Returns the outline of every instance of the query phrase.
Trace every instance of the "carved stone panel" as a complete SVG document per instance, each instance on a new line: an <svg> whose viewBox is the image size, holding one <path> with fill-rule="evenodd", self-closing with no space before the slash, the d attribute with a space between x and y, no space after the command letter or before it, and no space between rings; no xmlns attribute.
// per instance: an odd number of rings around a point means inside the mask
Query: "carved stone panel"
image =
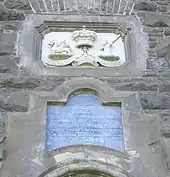
<svg viewBox="0 0 170 177"><path fill-rule="evenodd" d="M52 32L45 35L43 40L42 47L42 54L41 58L44 64L48 66L68 66L81 67L79 66L88 67L116 67L120 66L126 62L124 42L121 34L109 33L97 33L94 31L86 29L85 25L81 30L77 30L72 32Z"/></svg>

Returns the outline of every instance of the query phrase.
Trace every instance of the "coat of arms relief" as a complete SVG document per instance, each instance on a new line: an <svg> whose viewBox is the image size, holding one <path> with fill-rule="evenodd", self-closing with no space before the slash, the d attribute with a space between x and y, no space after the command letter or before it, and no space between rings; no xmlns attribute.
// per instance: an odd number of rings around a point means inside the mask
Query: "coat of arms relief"
<svg viewBox="0 0 170 177"><path fill-rule="evenodd" d="M88 30L84 25L81 30L77 30L72 32L53 32L46 34L43 41L42 52L42 60L45 65L52 66L60 67L64 66L85 67L114 67L121 66L126 61L125 56L125 51L123 39L121 35L113 33L97 33L94 31Z"/></svg>

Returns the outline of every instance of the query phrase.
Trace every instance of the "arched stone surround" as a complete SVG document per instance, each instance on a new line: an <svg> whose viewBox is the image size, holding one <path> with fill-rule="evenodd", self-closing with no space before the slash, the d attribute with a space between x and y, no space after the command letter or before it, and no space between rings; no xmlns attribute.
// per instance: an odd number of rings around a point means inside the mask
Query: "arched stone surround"
<svg viewBox="0 0 170 177"><path fill-rule="evenodd" d="M9 171L8 166L15 159L16 163L12 165L14 176L19 174L22 176L27 177L31 175L34 176L46 177L59 172L61 169L61 175L65 175L69 170L68 165L71 173L74 169L77 171L84 169L101 171L98 169L102 169L104 173L115 175L115 177L142 177L141 171L145 171L145 174L150 177L154 177L164 170L160 168L163 162L163 155L161 149L159 120L155 117L144 113L139 102L137 92L117 91L113 90L108 84L97 79L85 78L79 79L71 79L65 82L54 90L54 92L30 92L30 106L28 113L16 114L11 115L14 122L9 124L9 134L6 151L11 148L11 142L13 145L9 155L9 156L4 165L3 172ZM80 88L86 88L94 90L98 93L103 103L114 102L122 102L123 124L123 128L125 144L125 152L123 153L110 149L97 146L71 146L55 150L48 153L45 152L45 138L47 101L66 102L70 94ZM13 131L17 132L16 142L12 142L14 138L12 133ZM19 120L21 126L17 127L15 125ZM150 169L157 167L153 172Z"/></svg>
<svg viewBox="0 0 170 177"><path fill-rule="evenodd" d="M80 176L84 174L91 174L104 177L132 177L132 175L125 170L119 167L114 165L110 166L106 163L100 162L102 161L89 160L85 158L84 159L80 159L75 162L73 162L77 160L72 161L72 162L70 161L69 163L59 167L55 166L48 170L43 173L39 176L37 177L61 177L74 175L79 174Z"/></svg>

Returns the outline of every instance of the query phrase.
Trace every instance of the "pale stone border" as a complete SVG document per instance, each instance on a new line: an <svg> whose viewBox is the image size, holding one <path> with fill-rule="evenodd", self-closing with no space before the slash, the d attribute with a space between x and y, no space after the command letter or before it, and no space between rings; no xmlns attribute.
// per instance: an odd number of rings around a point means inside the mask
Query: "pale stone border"
<svg viewBox="0 0 170 177"><path fill-rule="evenodd" d="M91 76L140 76L144 71L146 66L147 50L148 43L147 36L142 30L142 26L138 19L133 16L111 16L107 15L103 16L95 16L90 15L86 16L78 15L47 15L29 14L26 20L24 25L19 37L18 55L20 56L20 66L26 67L32 73L36 75L47 75L70 76L84 76L82 75ZM80 27L85 24L92 27L94 22L94 24L104 25L100 28L107 31L104 27L105 22L112 25L113 23L113 30L115 30L114 24L125 30L130 29L130 30L125 39L125 47L127 62L121 66L113 68L85 68L63 67L49 67L45 66L40 59L41 54L42 38L45 33L50 32L51 28L58 29L59 31L60 27L56 27L56 24L65 24L62 28L66 28L66 30L74 29L75 24L75 30L77 26ZM50 29L46 23L48 22L52 26ZM72 26L66 27L71 24Z"/></svg>
<svg viewBox="0 0 170 177"><path fill-rule="evenodd" d="M45 151L45 147L43 147L44 154L43 159L45 171L49 172L54 170L58 170L61 168L57 164L63 164L64 170L68 169L67 165L66 165L70 158L78 162L87 159L90 161L84 161L84 167L94 161L98 164L104 163L107 168L110 166L115 166L118 170L122 169L128 172L134 176L143 177L138 174L139 169L143 171L146 170L146 174L150 177L155 177L155 173L159 173L156 169L154 174L150 169L158 165L155 163L160 160L160 156L162 156L162 152L159 156L154 156L154 160L151 160L151 152L149 149L149 144L159 142L161 134L160 129L160 123L158 118L152 115L148 115L144 114L139 101L138 96L136 92L116 91L111 88L108 84L101 81L97 79L86 79L84 78L80 79L73 79L66 81L53 92L48 92L32 93L30 101L30 110L34 107L35 109L42 108L41 117L44 128L42 128L42 139L41 141L45 143L46 117L47 101L58 102L66 102L71 93L72 93L78 89L85 88L95 90L98 94L103 103L114 102L122 102L123 128L125 148L125 153L121 153L111 149L91 146L71 146L63 148L57 149L52 152L47 154ZM52 158L55 163L49 165L48 162ZM140 160L144 158L145 164L142 165ZM77 169L73 164L73 171ZM122 174L115 176L118 177L123 177ZM57 172L57 171L54 171L54 175ZM159 158L156 161L155 158ZM56 165L56 169L54 166ZM127 174L124 176L128 176Z"/></svg>

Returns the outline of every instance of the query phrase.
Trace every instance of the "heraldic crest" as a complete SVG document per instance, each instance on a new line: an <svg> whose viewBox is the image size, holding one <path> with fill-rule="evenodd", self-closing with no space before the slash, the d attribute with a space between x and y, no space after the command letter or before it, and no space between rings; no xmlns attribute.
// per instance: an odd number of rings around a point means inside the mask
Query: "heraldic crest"
<svg viewBox="0 0 170 177"><path fill-rule="evenodd" d="M111 67L120 66L125 60L123 39L122 41L121 35L111 34L97 33L94 31L86 29L86 26L83 26L81 30L77 30L72 32L73 33L66 33L66 35L63 31L63 37L62 39L61 35L57 37L52 40L48 41L48 52L47 56L43 55L43 60L44 64L51 66L57 66L59 67L64 66L68 66L70 65L76 67L84 66L85 67L89 66L92 67ZM56 34L57 36L57 31Z"/></svg>

